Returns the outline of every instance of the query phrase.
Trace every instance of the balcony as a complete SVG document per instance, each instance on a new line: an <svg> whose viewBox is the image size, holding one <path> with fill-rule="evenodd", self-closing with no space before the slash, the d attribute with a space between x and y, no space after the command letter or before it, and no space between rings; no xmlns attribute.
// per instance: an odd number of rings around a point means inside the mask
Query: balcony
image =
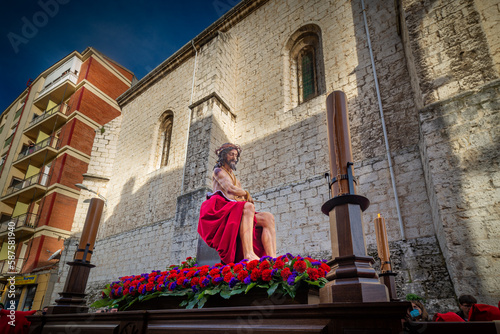
<svg viewBox="0 0 500 334"><path fill-rule="evenodd" d="M38 222L38 215L31 213L27 213L11 218L8 222L3 222L0 226L0 236L1 236L9 231L9 227L14 228L14 231L23 231L22 235L26 237L26 233L30 234L34 233L34 231Z"/></svg>
<svg viewBox="0 0 500 334"><path fill-rule="evenodd" d="M18 200L22 202L27 203L42 197L45 193L47 189L47 185L49 182L49 174L44 173L40 173L30 177L15 185L8 188L5 194L1 199L2 202L10 205L14 205Z"/></svg>
<svg viewBox="0 0 500 334"><path fill-rule="evenodd" d="M35 99L34 104L41 108L45 108L50 100L55 101L64 101L69 97L75 92L78 79L77 73L73 72L69 70L64 71L61 75L45 85L43 89L39 93L38 97Z"/></svg>
<svg viewBox="0 0 500 334"><path fill-rule="evenodd" d="M9 268L8 260L1 260L0 263L0 275L3 275L11 272L15 272L15 270L10 270L15 268Z"/></svg>
<svg viewBox="0 0 500 334"><path fill-rule="evenodd" d="M46 164L56 157L59 147L59 139L53 136L52 136L44 140L27 149L19 154L17 160L13 164L13 166L21 170L26 171L29 165L38 166L44 165Z"/></svg>
<svg viewBox="0 0 500 334"><path fill-rule="evenodd" d="M40 115L32 120L28 125L24 131L25 135L32 138L36 138L40 130L41 132L48 133L52 133L61 126L66 123L68 117L67 113L69 112L69 107L66 103L62 103L44 112Z"/></svg>

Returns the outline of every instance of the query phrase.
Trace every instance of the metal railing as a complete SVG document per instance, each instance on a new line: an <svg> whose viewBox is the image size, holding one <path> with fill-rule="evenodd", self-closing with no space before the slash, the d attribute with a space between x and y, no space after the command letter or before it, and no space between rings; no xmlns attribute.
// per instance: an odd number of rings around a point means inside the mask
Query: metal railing
<svg viewBox="0 0 500 334"><path fill-rule="evenodd" d="M0 263L0 274L4 274L10 272L10 269L8 264L8 260L1 260Z"/></svg>
<svg viewBox="0 0 500 334"><path fill-rule="evenodd" d="M57 78L51 82L45 85L43 89L40 91L39 96L41 96L54 87L60 82L65 80L69 80L76 84L77 79L78 81L78 76L76 73L72 72L68 69Z"/></svg>
<svg viewBox="0 0 500 334"><path fill-rule="evenodd" d="M35 175L34 175L13 186L9 187L6 192L6 195L8 195L23 189L34 184L38 184L43 186L47 186L49 178L49 174L44 173L40 173Z"/></svg>
<svg viewBox="0 0 500 334"><path fill-rule="evenodd" d="M51 147L57 149L58 149L58 145L59 139L53 136L50 136L50 137L38 143L31 147L29 147L25 150L20 153L17 159L18 160L19 160L46 147Z"/></svg>
<svg viewBox="0 0 500 334"><path fill-rule="evenodd" d="M56 113L59 112L65 115L66 113L69 109L68 105L66 103L62 103L44 112L35 118L29 123L28 127L30 127L38 123Z"/></svg>
<svg viewBox="0 0 500 334"><path fill-rule="evenodd" d="M27 213L12 218L7 221L8 222L3 222L0 226L0 233L5 232L9 230L9 226L12 230L12 228L16 229L22 227L24 227L35 228L37 224L38 220L38 215L36 214L31 213Z"/></svg>

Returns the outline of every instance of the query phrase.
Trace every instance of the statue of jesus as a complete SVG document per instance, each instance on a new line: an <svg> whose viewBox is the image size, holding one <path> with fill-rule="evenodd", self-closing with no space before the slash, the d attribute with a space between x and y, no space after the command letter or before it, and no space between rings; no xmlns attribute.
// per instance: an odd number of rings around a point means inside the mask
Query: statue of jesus
<svg viewBox="0 0 500 334"><path fill-rule="evenodd" d="M198 232L207 245L217 250L223 263L235 263L245 259L250 261L258 259L266 255L276 258L276 238L274 216L268 212L255 212L254 202L249 192L243 189L240 182L234 174L242 150L238 145L227 143L215 151L218 159L213 171L213 192L207 194L207 200L202 203L198 228Z"/></svg>

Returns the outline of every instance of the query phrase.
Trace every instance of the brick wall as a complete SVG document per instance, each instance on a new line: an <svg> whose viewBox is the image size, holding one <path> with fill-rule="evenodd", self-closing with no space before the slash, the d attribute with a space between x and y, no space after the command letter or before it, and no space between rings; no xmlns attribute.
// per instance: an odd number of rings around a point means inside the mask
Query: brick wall
<svg viewBox="0 0 500 334"><path fill-rule="evenodd" d="M130 87L122 81L107 69L100 63L94 59L93 59L89 67L88 74L86 74L86 79L104 93L113 99L115 99L119 96L126 90Z"/></svg>
<svg viewBox="0 0 500 334"><path fill-rule="evenodd" d="M88 163L85 162L66 153L56 159L52 164L52 168L49 186L57 183L75 189L79 189L74 185L77 183L81 183L83 179L83 175L87 170Z"/></svg>
<svg viewBox="0 0 500 334"><path fill-rule="evenodd" d="M79 104L79 111L101 125L103 125L116 117L120 115L120 111L113 106L106 102L89 90L84 87L82 90L82 98Z"/></svg>
<svg viewBox="0 0 500 334"><path fill-rule="evenodd" d="M42 207L41 208L40 217L38 225L39 226L47 225L69 231L71 228L74 217L77 199L69 197L59 193L54 192L44 198Z"/></svg>

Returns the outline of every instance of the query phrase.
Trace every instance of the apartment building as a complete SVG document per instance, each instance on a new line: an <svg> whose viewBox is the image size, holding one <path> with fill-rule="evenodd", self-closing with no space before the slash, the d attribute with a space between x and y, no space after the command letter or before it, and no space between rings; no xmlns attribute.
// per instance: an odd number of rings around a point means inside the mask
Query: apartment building
<svg viewBox="0 0 500 334"><path fill-rule="evenodd" d="M82 182L88 166L96 131L103 129L103 125L120 115L120 109L115 99L130 87L134 78L134 74L93 48L87 48L82 53L74 51L40 74L35 80L28 80L26 90L0 115L0 247L0 287L3 291L0 302L9 303L8 291L14 282L16 310L40 309L47 301L45 295L50 296L56 279L55 274L64 240L71 234L71 228L80 191L75 185ZM11 276L16 278L8 283Z"/></svg>

